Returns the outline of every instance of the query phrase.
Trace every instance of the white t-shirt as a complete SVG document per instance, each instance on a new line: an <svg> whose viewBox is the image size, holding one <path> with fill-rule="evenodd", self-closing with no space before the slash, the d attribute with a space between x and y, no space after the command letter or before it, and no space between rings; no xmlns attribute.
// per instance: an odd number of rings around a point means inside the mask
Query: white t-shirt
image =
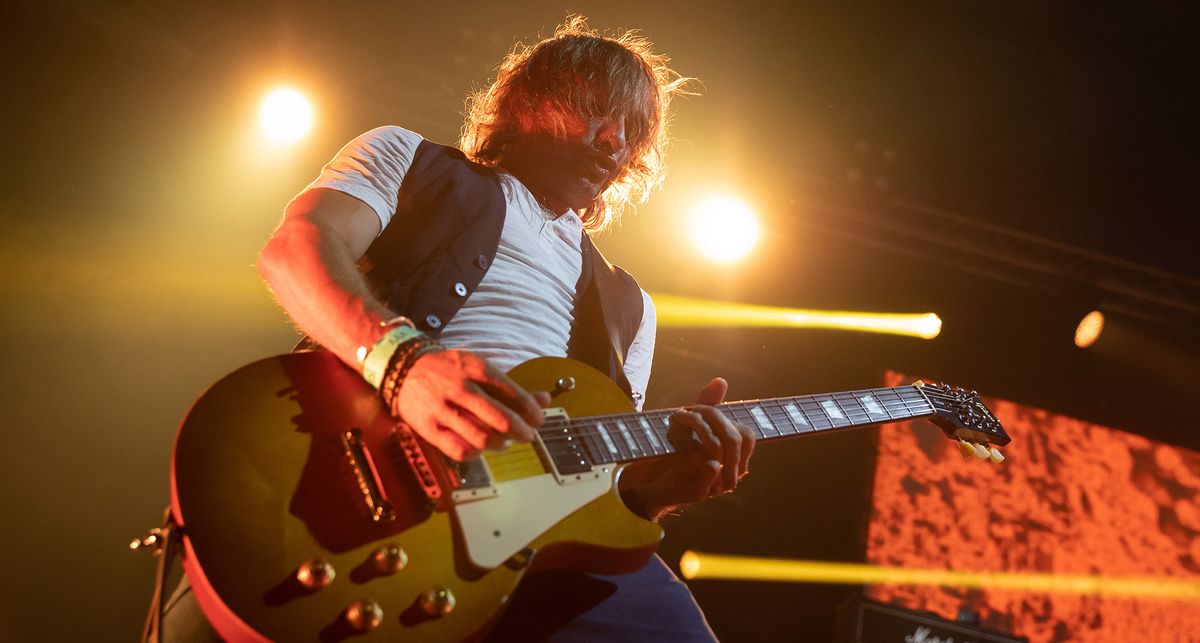
<svg viewBox="0 0 1200 643"><path fill-rule="evenodd" d="M447 346L474 351L504 371L526 360L541 356L566 356L572 320L575 290L582 268L581 250L582 222L573 210L559 216L541 206L535 197L514 176L500 172L507 212L496 256L474 293L470 293L464 305L442 330L439 340ZM384 228L395 211L400 187L422 137L408 130L392 125L369 130L346 145L323 169L318 178L305 189L326 188L337 190L359 199L374 210ZM624 370L640 410L650 373L655 339L655 310L649 295L642 291L644 310L640 326L627 353Z"/></svg>

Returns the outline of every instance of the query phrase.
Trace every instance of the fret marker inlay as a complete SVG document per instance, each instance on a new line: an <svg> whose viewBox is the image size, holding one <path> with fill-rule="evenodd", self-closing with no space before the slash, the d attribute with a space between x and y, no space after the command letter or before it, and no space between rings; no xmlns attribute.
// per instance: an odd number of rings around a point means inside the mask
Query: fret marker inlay
<svg viewBox="0 0 1200 643"><path fill-rule="evenodd" d="M610 453L614 456L619 457L619 454L615 445L603 423L596 423L596 427L599 432L602 439Z"/></svg>
<svg viewBox="0 0 1200 643"><path fill-rule="evenodd" d="M873 396L869 395L864 395L860 400L870 414L881 415L885 415L887 414Z"/></svg>
<svg viewBox="0 0 1200 643"><path fill-rule="evenodd" d="M750 411L756 423L762 430L765 436L770 431L782 436L782 434L774 425L767 414L758 406L750 407Z"/></svg>
<svg viewBox="0 0 1200 643"><path fill-rule="evenodd" d="M636 456L640 455L642 451L639 444L630 432L628 428L623 421L618 420L616 423L620 435L628 445L632 453Z"/></svg>
<svg viewBox="0 0 1200 643"><path fill-rule="evenodd" d="M831 400L827 399L820 402L822 407L831 419L846 419L840 408Z"/></svg>
<svg viewBox="0 0 1200 643"><path fill-rule="evenodd" d="M811 429L806 418L801 412L799 407L793 402L785 405L784 409L793 423L798 427L807 427Z"/></svg>
<svg viewBox="0 0 1200 643"><path fill-rule="evenodd" d="M639 419L640 426L644 429L644 433L649 441L651 445L652 450L656 453L663 450L662 445L650 422L643 417Z"/></svg>

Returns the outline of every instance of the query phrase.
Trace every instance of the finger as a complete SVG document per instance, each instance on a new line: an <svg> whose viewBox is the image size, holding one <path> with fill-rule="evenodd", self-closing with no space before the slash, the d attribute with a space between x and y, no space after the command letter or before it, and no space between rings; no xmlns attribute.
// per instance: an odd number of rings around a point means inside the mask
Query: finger
<svg viewBox="0 0 1200 643"><path fill-rule="evenodd" d="M544 391L533 392L532 394L540 408L548 408L552 401L552 397L551 393Z"/></svg>
<svg viewBox="0 0 1200 643"><path fill-rule="evenodd" d="M486 430L475 416L465 409L459 407L452 402L446 401L445 406L435 419L436 424L440 427L451 431L459 435L462 439L473 447L480 450L491 447L497 447L507 438L498 433Z"/></svg>
<svg viewBox="0 0 1200 643"><path fill-rule="evenodd" d="M723 490L733 490L737 484L741 454L741 448L742 434L730 419L716 408L709 406L698 406L694 408L700 413L708 427L718 438L720 442L723 484Z"/></svg>
<svg viewBox="0 0 1200 643"><path fill-rule="evenodd" d="M475 416L486 431L494 432L506 437L525 442L532 440L534 431L511 409L494 398L474 383L468 381L463 388L452 397L453 402Z"/></svg>
<svg viewBox="0 0 1200 643"><path fill-rule="evenodd" d="M728 389L728 382L723 378L717 377L709 381L700 391L697 397L696 404L707 405L715 405L723 403Z"/></svg>
<svg viewBox="0 0 1200 643"><path fill-rule="evenodd" d="M686 444L686 439L692 435L696 436L700 448L708 457L720 461L722 453L722 448L720 440L709 428L702 416L694 410L680 410L670 416L669 436L674 443Z"/></svg>
<svg viewBox="0 0 1200 643"><path fill-rule="evenodd" d="M463 461L478 456L480 452L472 446L456 433L450 430L436 426L431 420L428 424L410 425L420 436L447 456L456 461Z"/></svg>
<svg viewBox="0 0 1200 643"><path fill-rule="evenodd" d="M506 375L488 363L479 360L483 366L481 371L474 374L476 381L501 402L514 411L530 426L535 427L542 425L543 416L542 411L543 405L531 394Z"/></svg>
<svg viewBox="0 0 1200 643"><path fill-rule="evenodd" d="M741 458L739 462L739 478L746 476L749 472L749 463L756 444L756 439L752 430L748 426L738 423L735 425L742 434L741 449Z"/></svg>

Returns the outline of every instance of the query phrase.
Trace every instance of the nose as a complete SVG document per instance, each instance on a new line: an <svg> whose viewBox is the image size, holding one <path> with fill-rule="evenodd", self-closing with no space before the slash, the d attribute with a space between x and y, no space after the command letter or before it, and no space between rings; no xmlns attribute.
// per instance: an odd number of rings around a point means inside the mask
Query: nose
<svg viewBox="0 0 1200 643"><path fill-rule="evenodd" d="M597 134L596 142L601 151L607 154L612 155L619 154L625 151L627 143L624 118L614 118L606 121Z"/></svg>

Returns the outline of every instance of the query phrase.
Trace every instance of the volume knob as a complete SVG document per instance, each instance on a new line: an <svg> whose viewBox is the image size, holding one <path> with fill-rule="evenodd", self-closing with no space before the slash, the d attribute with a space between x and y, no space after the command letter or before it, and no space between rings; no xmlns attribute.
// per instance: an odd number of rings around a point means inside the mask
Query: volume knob
<svg viewBox="0 0 1200 643"><path fill-rule="evenodd" d="M313 558L300 565L295 575L296 579L301 585L310 590L318 590L327 586L334 580L336 573L332 565L322 558Z"/></svg>
<svg viewBox="0 0 1200 643"><path fill-rule="evenodd" d="M394 544L390 544L381 547L374 551L372 555L372 561L381 574L393 574L403 569L406 565L408 561L408 556L404 549Z"/></svg>
<svg viewBox="0 0 1200 643"><path fill-rule="evenodd" d="M351 627L362 634L375 628L381 623L383 616L382 609L374 599L364 598L351 603L345 610L345 618Z"/></svg>
<svg viewBox="0 0 1200 643"><path fill-rule="evenodd" d="M435 586L422 594L419 599L419 603L422 610L429 616L435 618L447 615L453 610L456 604L456 599L452 591L448 588L444 586Z"/></svg>

